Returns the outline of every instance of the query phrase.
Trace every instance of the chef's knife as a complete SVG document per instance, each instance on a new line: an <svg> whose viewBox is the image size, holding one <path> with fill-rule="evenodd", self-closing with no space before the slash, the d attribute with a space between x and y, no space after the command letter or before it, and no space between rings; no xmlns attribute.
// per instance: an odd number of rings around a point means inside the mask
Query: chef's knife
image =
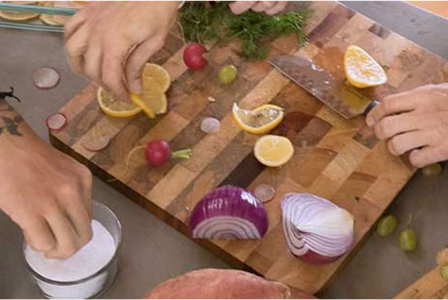
<svg viewBox="0 0 448 300"><path fill-rule="evenodd" d="M339 79L330 74L310 60L301 57L293 56L281 56L273 59L270 63L284 75L310 93L345 118L349 119L355 116L366 114L376 106L379 102L361 93L360 91L346 83L345 80Z"/></svg>

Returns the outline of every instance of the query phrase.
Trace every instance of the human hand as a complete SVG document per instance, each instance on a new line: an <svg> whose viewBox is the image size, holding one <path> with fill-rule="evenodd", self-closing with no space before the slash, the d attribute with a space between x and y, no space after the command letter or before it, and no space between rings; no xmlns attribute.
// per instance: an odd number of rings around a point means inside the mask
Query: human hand
<svg viewBox="0 0 448 300"><path fill-rule="evenodd" d="M27 243L34 249L43 253L50 258L66 258L72 255L90 240L92 236L91 224L92 210L91 200L92 176L88 169L74 160L51 147L36 136L32 137L28 134L14 140L13 143L0 143L0 208L23 230Z"/></svg>
<svg viewBox="0 0 448 300"><path fill-rule="evenodd" d="M281 12L285 9L288 4L288 1L234 1L229 6L233 13L238 15L243 13L250 9L257 12L264 12L268 15L273 15L277 14Z"/></svg>
<svg viewBox="0 0 448 300"><path fill-rule="evenodd" d="M92 2L72 17L65 25L65 44L71 65L75 72L86 76L106 89L111 91L121 99L129 99L126 83L130 90L135 93L140 93L142 88L141 77L143 68L148 59L163 47L168 33L175 21L179 2L160 1L138 2L119 2Z"/></svg>
<svg viewBox="0 0 448 300"><path fill-rule="evenodd" d="M448 159L448 84L440 84L438 85L428 85L406 92L386 97L383 101L368 114L366 121L369 126L373 128L378 139L383 140L388 140L388 148L392 154L398 156L410 151L410 161L412 165L419 168Z"/></svg>

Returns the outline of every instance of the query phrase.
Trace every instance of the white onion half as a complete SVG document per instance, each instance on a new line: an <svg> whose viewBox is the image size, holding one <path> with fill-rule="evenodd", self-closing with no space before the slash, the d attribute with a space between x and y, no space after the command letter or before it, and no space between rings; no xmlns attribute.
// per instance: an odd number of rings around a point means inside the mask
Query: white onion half
<svg viewBox="0 0 448 300"><path fill-rule="evenodd" d="M347 211L339 207L330 201L320 197L310 194L289 193L282 199L283 225L284 231L289 249L296 256L300 257L309 263L317 265L327 264L336 260L347 252L353 244L354 240L354 220L352 215Z"/></svg>

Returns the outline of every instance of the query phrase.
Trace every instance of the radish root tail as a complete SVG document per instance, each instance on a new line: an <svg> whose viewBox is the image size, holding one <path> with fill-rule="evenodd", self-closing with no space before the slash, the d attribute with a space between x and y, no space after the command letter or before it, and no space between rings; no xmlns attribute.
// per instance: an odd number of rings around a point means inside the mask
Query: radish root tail
<svg viewBox="0 0 448 300"><path fill-rule="evenodd" d="M132 149L128 154L126 158L125 168L124 175L126 175L128 171L129 164L132 157L135 152L139 150L147 148L143 144Z"/></svg>

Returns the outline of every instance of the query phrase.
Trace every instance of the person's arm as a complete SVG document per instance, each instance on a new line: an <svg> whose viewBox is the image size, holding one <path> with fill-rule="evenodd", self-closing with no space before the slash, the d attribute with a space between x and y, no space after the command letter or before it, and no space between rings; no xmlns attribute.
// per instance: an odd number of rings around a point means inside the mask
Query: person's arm
<svg viewBox="0 0 448 300"><path fill-rule="evenodd" d="M92 178L89 170L71 158L59 152L40 139L6 100L0 97L0 207L23 231L28 244L35 249L45 253L47 257L60 258L69 257L90 240L92 235L91 226L91 200Z"/></svg>
<svg viewBox="0 0 448 300"><path fill-rule="evenodd" d="M448 159L448 84L440 84L436 85L426 85L410 91L386 97L381 103L370 112L366 119L367 125L373 128L377 137L381 140L388 140L388 147L391 153L398 156L409 152L411 164L418 168Z"/></svg>

